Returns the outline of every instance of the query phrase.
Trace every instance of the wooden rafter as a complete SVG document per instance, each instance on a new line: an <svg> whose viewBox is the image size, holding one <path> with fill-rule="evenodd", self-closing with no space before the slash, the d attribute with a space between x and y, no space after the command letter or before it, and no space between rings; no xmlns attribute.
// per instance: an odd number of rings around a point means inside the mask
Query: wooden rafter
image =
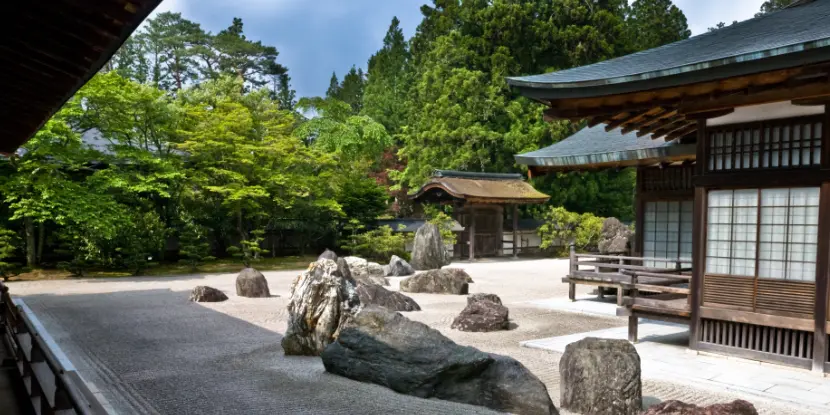
<svg viewBox="0 0 830 415"><path fill-rule="evenodd" d="M679 131L687 128L692 125L696 125L696 122L683 119L674 123L665 125L665 126L655 131L652 135L651 139L657 139L665 136Z"/></svg>
<svg viewBox="0 0 830 415"><path fill-rule="evenodd" d="M668 142L672 141L676 139L684 137L692 133L697 130L697 123L691 123L685 127L677 130L666 135L664 140Z"/></svg>
<svg viewBox="0 0 830 415"><path fill-rule="evenodd" d="M612 119L612 117L601 116L590 118L587 124L588 127L591 128L600 124L605 123Z"/></svg>
<svg viewBox="0 0 830 415"><path fill-rule="evenodd" d="M639 122L631 124L622 129L622 133L624 134L650 126L660 121L677 115L677 110L668 110L660 108L661 112L656 113L658 114L651 118L645 119Z"/></svg>
<svg viewBox="0 0 830 415"><path fill-rule="evenodd" d="M646 117L662 110L659 108L653 108L645 111L638 112L628 113L628 115L622 118L613 121L608 124L605 129L609 132L617 128L630 123L639 121Z"/></svg>
<svg viewBox="0 0 830 415"><path fill-rule="evenodd" d="M765 104L774 102L826 97L830 97L830 83L826 80L817 81L800 84L788 82L780 85L754 88L746 93L728 95L706 100L699 99L680 104L678 109L681 114L692 114L702 112L720 110L744 106Z"/></svg>
<svg viewBox="0 0 830 415"><path fill-rule="evenodd" d="M651 125L644 128L639 129L637 133L637 137L642 137L655 132L663 128L680 123L685 122L685 117L678 115L668 118L662 122L655 123Z"/></svg>

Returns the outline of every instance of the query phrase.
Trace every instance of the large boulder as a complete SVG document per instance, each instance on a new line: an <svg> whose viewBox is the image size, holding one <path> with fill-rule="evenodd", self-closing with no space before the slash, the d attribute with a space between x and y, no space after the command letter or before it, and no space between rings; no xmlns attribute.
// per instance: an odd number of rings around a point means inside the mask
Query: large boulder
<svg viewBox="0 0 830 415"><path fill-rule="evenodd" d="M415 270L428 270L437 269L450 264L450 257L445 247L438 227L434 224L430 223L426 223L417 230L414 241L412 254L411 263Z"/></svg>
<svg viewBox="0 0 830 415"><path fill-rule="evenodd" d="M196 286L192 291L189 300L195 302L221 302L229 299L222 291L208 286Z"/></svg>
<svg viewBox="0 0 830 415"><path fill-rule="evenodd" d="M400 393L425 398L434 398L487 407L500 411L518 414L558 414L545 385L519 362L509 357L485 353L471 347L457 345L438 331L422 323L409 320L399 313L372 306L363 309L344 326L337 341L328 346L321 356L325 367L328 372L360 381L378 384Z"/></svg>
<svg viewBox="0 0 830 415"><path fill-rule="evenodd" d="M449 273L457 277L461 278L468 283L475 283L471 277L464 269L458 268L453 268L447 267L449 268L442 268L442 271Z"/></svg>
<svg viewBox="0 0 830 415"><path fill-rule="evenodd" d="M615 218L611 217L604 220L598 244L598 249L601 254L624 254L628 252L628 243L633 234L630 228Z"/></svg>
<svg viewBox="0 0 830 415"><path fill-rule="evenodd" d="M326 250L318 256L317 260L326 259L337 261L338 257L336 253L335 252L328 249L324 249Z"/></svg>
<svg viewBox="0 0 830 415"><path fill-rule="evenodd" d="M413 293L428 293L445 294L466 295L469 290L469 286L466 280L462 275L447 269L436 269L414 275L401 281L400 286L401 291Z"/></svg>
<svg viewBox="0 0 830 415"><path fill-rule="evenodd" d="M388 267L387 276L407 276L412 275L416 272L411 265L405 260L401 258L396 255L393 255L390 260L389 264L386 266Z"/></svg>
<svg viewBox="0 0 830 415"><path fill-rule="evenodd" d="M736 400L730 403L724 404L716 404L704 407L700 407L692 404L689 404L674 400L670 400L650 407L645 411L643 415L759 415L752 403L742 400Z"/></svg>
<svg viewBox="0 0 830 415"><path fill-rule="evenodd" d="M452 322L451 328L467 332L487 332L503 330L507 330L509 326L509 315L507 307L503 306L500 302L498 303L482 298L476 301L470 301L472 297L468 297L468 304Z"/></svg>
<svg viewBox="0 0 830 415"><path fill-rule="evenodd" d="M350 256L344 258L350 270L351 275L354 280L361 283L374 284L388 286L389 284L385 277L386 274L383 268L380 264L374 262L370 262L365 259L358 257Z"/></svg>
<svg viewBox="0 0 830 415"><path fill-rule="evenodd" d="M362 306L374 305L394 311L421 311L420 306L411 298L398 292L388 290L381 286L374 284L358 284L357 291Z"/></svg>
<svg viewBox="0 0 830 415"><path fill-rule="evenodd" d="M320 354L326 346L336 339L342 326L360 309L360 303L354 281L343 277L336 262L328 259L323 259L310 264L309 268L295 280L291 288L291 294L288 306L288 327L281 343L286 355L306 355L315 356Z"/></svg>
<svg viewBox="0 0 830 415"><path fill-rule="evenodd" d="M642 408L642 393L640 359L636 350L632 344L624 340L589 338L568 345L560 361L559 367L561 382L561 397L560 404L563 409L582 414L603 415L632 415L639 414Z"/></svg>
<svg viewBox="0 0 830 415"><path fill-rule="evenodd" d="M499 305L503 305L501 300L496 294L478 293L468 295L467 300L467 304L469 305L476 302L481 301L490 301Z"/></svg>
<svg viewBox="0 0 830 415"><path fill-rule="evenodd" d="M238 296L254 298L265 298L270 297L270 292L267 281L262 273L252 268L244 268L237 277L236 282L236 292Z"/></svg>

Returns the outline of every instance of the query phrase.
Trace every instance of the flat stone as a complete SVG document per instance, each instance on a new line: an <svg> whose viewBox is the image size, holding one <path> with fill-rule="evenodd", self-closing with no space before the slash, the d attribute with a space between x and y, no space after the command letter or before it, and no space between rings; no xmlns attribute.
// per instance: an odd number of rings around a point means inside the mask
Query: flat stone
<svg viewBox="0 0 830 415"><path fill-rule="evenodd" d="M464 277L449 269L436 269L414 275L405 279L400 282L400 288L402 292L466 295L469 290L469 286Z"/></svg>
<svg viewBox="0 0 830 415"><path fill-rule="evenodd" d="M221 291L215 288L207 286L196 286L192 291L189 300L195 302L220 302L228 300L228 296Z"/></svg>
<svg viewBox="0 0 830 415"><path fill-rule="evenodd" d="M420 306L412 298L398 292L388 290L381 286L374 284L358 284L357 291L362 306L367 306L372 305L382 307L394 311L421 311Z"/></svg>

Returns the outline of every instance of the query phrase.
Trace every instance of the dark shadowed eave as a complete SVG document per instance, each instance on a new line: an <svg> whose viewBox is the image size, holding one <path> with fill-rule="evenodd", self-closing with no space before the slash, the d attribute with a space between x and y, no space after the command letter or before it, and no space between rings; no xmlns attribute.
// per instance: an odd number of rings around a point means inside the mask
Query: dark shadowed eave
<svg viewBox="0 0 830 415"><path fill-rule="evenodd" d="M617 130L608 133L602 125L583 129L569 137L545 148L515 156L517 163L534 167L545 167L557 170L577 170L589 168L616 167L634 166L695 159L695 144L680 144L677 140L669 142L654 140L649 136L637 137L635 132L624 134Z"/></svg>
<svg viewBox="0 0 830 415"><path fill-rule="evenodd" d="M830 0L798 1L788 8L660 47L589 65L545 74L507 78L508 82L523 94L536 99L559 99L601 96L683 85L793 67L827 61L830 57Z"/></svg>
<svg viewBox="0 0 830 415"><path fill-rule="evenodd" d="M2 40L4 62L0 70L0 87L3 91L0 114L0 153L11 153L24 143L82 86L101 69L121 45L162 0L102 0L81 2L74 0L31 0L9 2L4 6L3 17L5 31Z"/></svg>

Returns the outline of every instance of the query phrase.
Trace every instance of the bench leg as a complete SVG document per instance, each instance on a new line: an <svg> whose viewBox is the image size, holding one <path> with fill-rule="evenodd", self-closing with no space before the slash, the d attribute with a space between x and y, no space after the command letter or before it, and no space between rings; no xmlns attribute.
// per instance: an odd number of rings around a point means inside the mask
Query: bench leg
<svg viewBox="0 0 830 415"><path fill-rule="evenodd" d="M623 304L623 292L624 290L620 287L618 287L617 290L617 306L620 306L620 308Z"/></svg>
<svg viewBox="0 0 830 415"><path fill-rule="evenodd" d="M638 322L639 318L635 315L628 316L628 340L633 343L638 343Z"/></svg>
<svg viewBox="0 0 830 415"><path fill-rule="evenodd" d="M604 287L600 286L598 286L597 289L597 296L600 300L604 299Z"/></svg>
<svg viewBox="0 0 830 415"><path fill-rule="evenodd" d="M570 300L571 301L575 301L575 284L573 283L569 283L569 290L568 297Z"/></svg>

